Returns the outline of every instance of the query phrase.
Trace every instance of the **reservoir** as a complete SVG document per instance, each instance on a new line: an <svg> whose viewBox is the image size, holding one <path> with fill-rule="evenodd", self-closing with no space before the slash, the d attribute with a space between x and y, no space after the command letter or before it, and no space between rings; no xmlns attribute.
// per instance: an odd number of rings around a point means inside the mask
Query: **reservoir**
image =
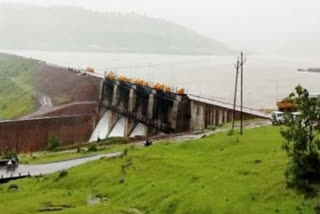
<svg viewBox="0 0 320 214"><path fill-rule="evenodd" d="M234 93L235 73L234 65L238 56L201 56L179 55L148 54L116 53L74 52L21 51L7 50L2 50L1 52L9 53L32 58L42 60L50 64L84 69L88 67L94 67L95 71L102 74L106 71L112 71L120 75L125 75L129 77L142 79L154 82L159 82L178 87L184 87L188 93L208 97L227 102L232 102ZM297 68L320 67L320 56L303 56L305 57L294 56L248 55L246 65L245 63L244 84L244 105L258 109L267 108L275 108L276 101L287 96L299 84L306 88L312 93L320 92L319 79L320 81L320 74L316 73L298 72Z"/></svg>

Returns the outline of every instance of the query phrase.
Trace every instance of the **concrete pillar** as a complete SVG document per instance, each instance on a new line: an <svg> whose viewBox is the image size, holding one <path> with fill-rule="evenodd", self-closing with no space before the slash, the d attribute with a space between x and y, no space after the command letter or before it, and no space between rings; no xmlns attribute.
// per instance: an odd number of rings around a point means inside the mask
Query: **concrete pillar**
<svg viewBox="0 0 320 214"><path fill-rule="evenodd" d="M104 81L101 81L100 84L99 99L100 103L101 102L103 101L104 91L105 90L104 87Z"/></svg>
<svg viewBox="0 0 320 214"><path fill-rule="evenodd" d="M191 130L196 130L197 113L197 106L195 102L193 101L191 101L191 126L190 124Z"/></svg>
<svg viewBox="0 0 320 214"><path fill-rule="evenodd" d="M210 110L211 114L211 126L214 126L214 108L211 108L211 112Z"/></svg>
<svg viewBox="0 0 320 214"><path fill-rule="evenodd" d="M205 117L204 106L202 105L198 106L201 108L199 108L198 117L198 130L204 130L205 128Z"/></svg>
<svg viewBox="0 0 320 214"><path fill-rule="evenodd" d="M119 86L118 85L114 85L113 92L112 100L112 104L113 106L117 104L118 103L119 95Z"/></svg>
<svg viewBox="0 0 320 214"><path fill-rule="evenodd" d="M129 94L129 98L128 111L133 111L136 105L136 93L134 89L132 88L131 87Z"/></svg>
<svg viewBox="0 0 320 214"><path fill-rule="evenodd" d="M228 121L228 110L226 109L224 109L224 123L227 123Z"/></svg>
<svg viewBox="0 0 320 214"><path fill-rule="evenodd" d="M135 110L136 100L136 93L134 89L132 87L129 92L128 109L129 112L133 112L134 108ZM136 124L133 119L126 118L124 135L125 137L129 137L130 132L135 128Z"/></svg>
<svg viewBox="0 0 320 214"><path fill-rule="evenodd" d="M177 129L177 125L178 113L179 102L177 101L173 101L173 106L168 116L169 116L170 126L173 129Z"/></svg>
<svg viewBox="0 0 320 214"><path fill-rule="evenodd" d="M147 114L148 119L152 119L153 118L154 102L154 94L149 94L148 105L148 116Z"/></svg>
<svg viewBox="0 0 320 214"><path fill-rule="evenodd" d="M218 126L219 124L219 112L216 106L214 109L214 110L215 124L213 125Z"/></svg>
<svg viewBox="0 0 320 214"><path fill-rule="evenodd" d="M233 111L232 110L228 110L227 115L228 113L228 121L226 122L231 122L232 120L233 115Z"/></svg>
<svg viewBox="0 0 320 214"><path fill-rule="evenodd" d="M118 113L112 111L110 115L109 122L109 133L113 130L111 130L115 124L118 120L120 116ZM116 106L118 104L119 98L119 86L115 84L114 85L113 90L112 101L111 105L114 106Z"/></svg>
<svg viewBox="0 0 320 214"><path fill-rule="evenodd" d="M221 125L223 122L223 110L221 109L217 110L219 111L219 120L218 125Z"/></svg>

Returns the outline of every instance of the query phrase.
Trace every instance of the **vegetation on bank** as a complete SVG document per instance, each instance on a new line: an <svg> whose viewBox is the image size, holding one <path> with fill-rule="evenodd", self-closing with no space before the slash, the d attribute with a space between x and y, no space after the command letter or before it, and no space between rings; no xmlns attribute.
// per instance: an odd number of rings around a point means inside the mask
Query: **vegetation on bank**
<svg viewBox="0 0 320 214"><path fill-rule="evenodd" d="M202 139L174 144L167 142L156 144L148 148L128 146L127 156L117 159L105 159L89 163L69 170L66 176L61 176L57 173L47 176L14 181L0 186L0 210L6 213L37 213L41 211L45 213L54 210L64 213L175 213L286 213L314 213L320 198L309 199L292 189L287 188L284 174L288 161L286 154L281 148L282 140L279 127L264 127L245 131L245 136L233 135L228 135L224 133L215 134ZM10 185L17 185L19 190L11 190Z"/></svg>
<svg viewBox="0 0 320 214"><path fill-rule="evenodd" d="M37 66L37 62L31 59L28 59L5 54L0 54L0 120L12 119L28 114L35 110L37 104L37 100L34 96L34 89L32 86L32 78Z"/></svg>
<svg viewBox="0 0 320 214"><path fill-rule="evenodd" d="M281 134L285 140L283 144L283 148L287 153L287 154L290 159L286 172L286 176L288 185L297 189L303 192L310 197L315 196L319 190L320 172L320 138L319 140L320 126L319 122L320 114L320 100L314 97L309 96L308 90L299 85L290 96L290 100L300 113L293 114L289 112L285 112L284 117L284 124L286 128L281 130Z"/></svg>

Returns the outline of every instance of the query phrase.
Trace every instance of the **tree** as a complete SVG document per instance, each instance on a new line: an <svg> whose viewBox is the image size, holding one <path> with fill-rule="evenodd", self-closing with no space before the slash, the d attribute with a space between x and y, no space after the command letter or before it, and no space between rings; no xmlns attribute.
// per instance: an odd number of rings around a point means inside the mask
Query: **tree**
<svg viewBox="0 0 320 214"><path fill-rule="evenodd" d="M320 181L320 142L319 138L320 126L319 122L320 116L320 104L319 99L310 97L308 90L300 86L295 87L295 92L290 94L290 98L296 106L300 114L285 113L285 118L284 123L285 127L280 131L285 140L282 147L287 153L290 160L286 172L287 181L290 186L294 186L309 193L316 191L315 185Z"/></svg>

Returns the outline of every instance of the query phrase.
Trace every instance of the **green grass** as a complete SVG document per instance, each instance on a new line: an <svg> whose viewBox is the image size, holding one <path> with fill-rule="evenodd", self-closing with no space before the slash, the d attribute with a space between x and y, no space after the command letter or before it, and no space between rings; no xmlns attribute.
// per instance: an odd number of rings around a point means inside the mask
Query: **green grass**
<svg viewBox="0 0 320 214"><path fill-rule="evenodd" d="M13 182L0 186L0 213L37 213L43 209L61 208L62 210L55 213L86 214L90 213L123 214L145 213L156 214L161 213L192 214L212 213L233 214L252 213L256 214L285 213L313 213L313 208L319 201L320 197L313 199L305 199L302 195L291 189L286 188L284 175L284 171L288 160L285 153L281 150L282 139L279 133L279 127L265 127L245 131L245 136L227 136L226 133L221 133L199 140L174 144L163 142L148 148L138 147L128 147L128 156L117 159L106 159L92 162L69 170L66 177L60 178L57 173L39 178L31 178ZM105 198L101 203L94 205L88 205L88 200L97 197ZM7 189L10 184L16 184L20 187L18 191L11 191Z"/></svg>
<svg viewBox="0 0 320 214"><path fill-rule="evenodd" d="M36 68L36 61L20 57L12 56L4 54L0 54L0 120L13 119L27 114L32 112L36 107L36 100L34 96L34 90L32 86L32 78Z"/></svg>

